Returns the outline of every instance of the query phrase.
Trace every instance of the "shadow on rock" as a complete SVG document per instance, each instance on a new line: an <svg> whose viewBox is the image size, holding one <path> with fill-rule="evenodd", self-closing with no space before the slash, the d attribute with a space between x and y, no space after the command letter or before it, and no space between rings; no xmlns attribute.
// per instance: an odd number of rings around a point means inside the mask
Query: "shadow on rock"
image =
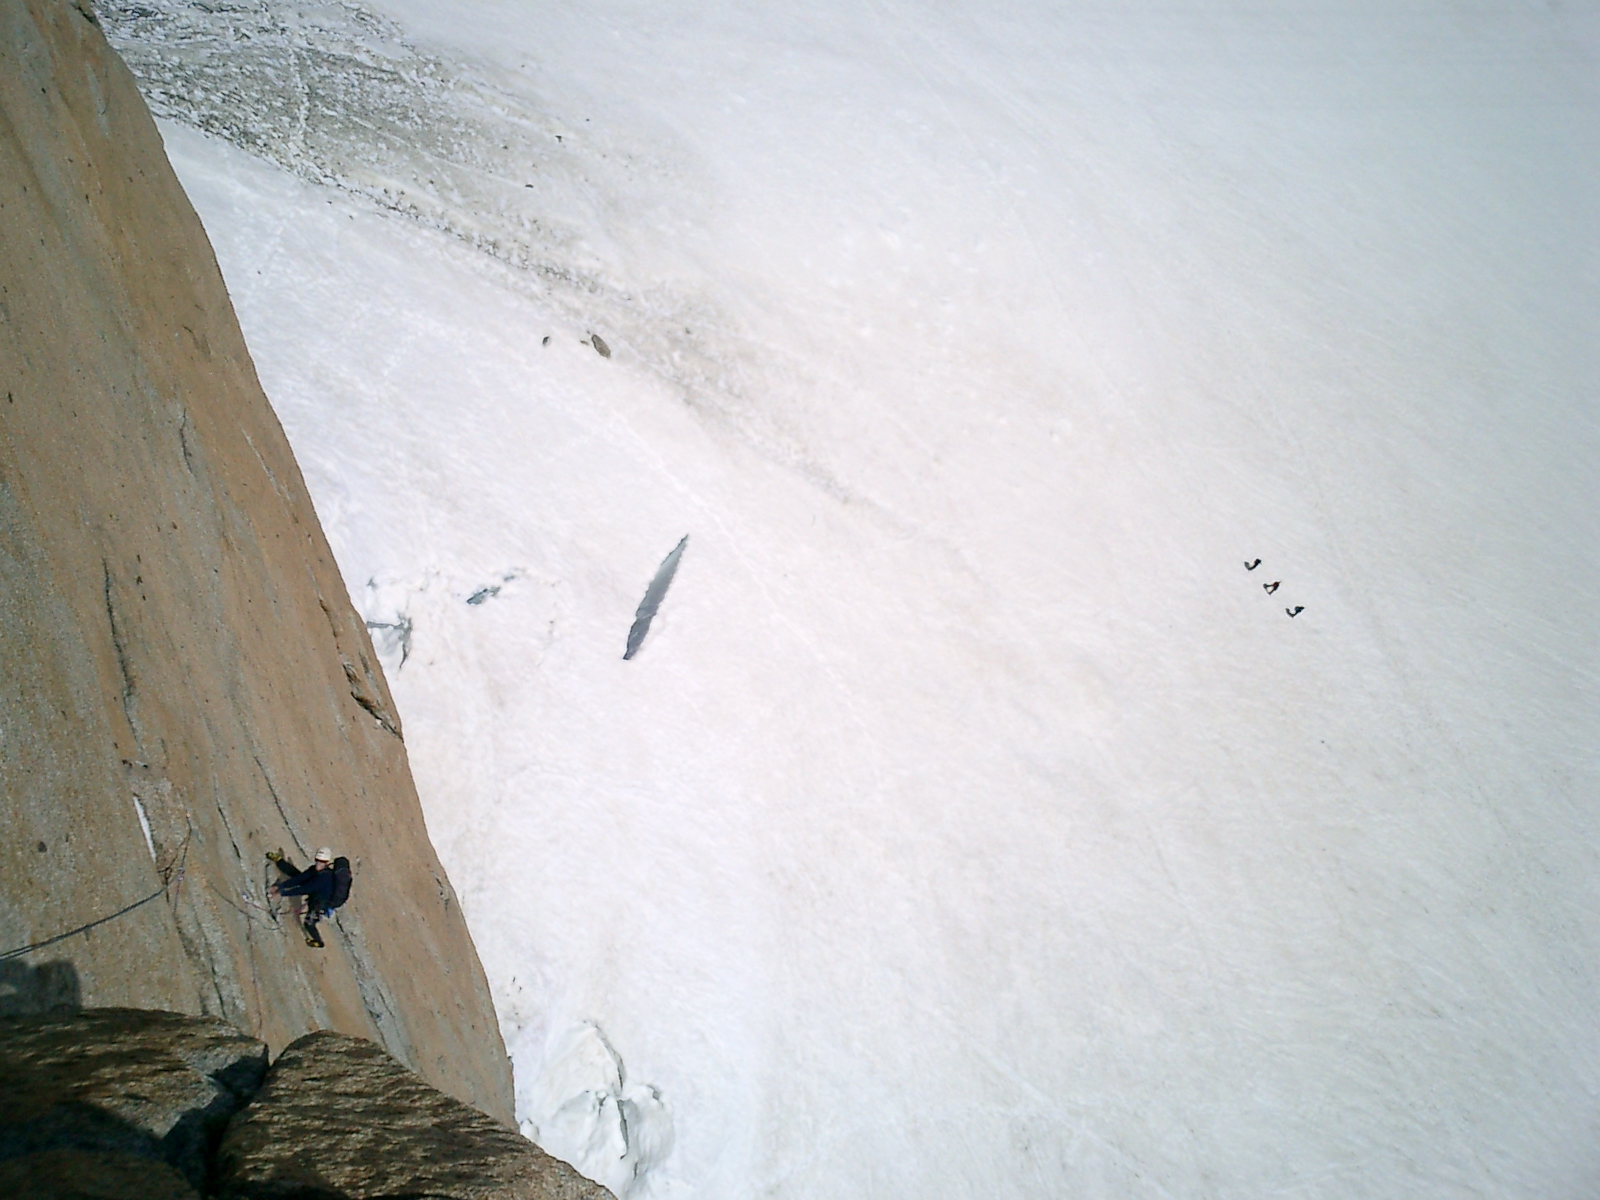
<svg viewBox="0 0 1600 1200"><path fill-rule="evenodd" d="M216 1019L128 1009L102 1009L71 1013L0 1018L0 1192L8 1181L18 1182L12 1195L97 1195L180 1196L206 1188L208 1160L230 1116L253 1096L267 1068L267 1047ZM69 1182L99 1179L101 1191Z"/></svg>
<svg viewBox="0 0 1600 1200"><path fill-rule="evenodd" d="M67 1149L48 1151L0 1161L0 1194L35 1200L199 1200L199 1195L175 1169L163 1162L132 1155Z"/></svg>
<svg viewBox="0 0 1600 1200"><path fill-rule="evenodd" d="M34 966L15 960L0 962L0 1017L77 1012L81 1007L81 989L77 970L71 962L63 960L50 961Z"/></svg>

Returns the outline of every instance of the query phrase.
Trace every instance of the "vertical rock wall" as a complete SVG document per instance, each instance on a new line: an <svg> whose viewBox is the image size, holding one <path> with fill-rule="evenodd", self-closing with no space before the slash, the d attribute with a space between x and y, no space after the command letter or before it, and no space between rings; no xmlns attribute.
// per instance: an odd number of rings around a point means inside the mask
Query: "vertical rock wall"
<svg viewBox="0 0 1600 1200"><path fill-rule="evenodd" d="M43 1001L135 1006L216 1015L277 1048L315 1028L371 1037L440 1088L509 1122L512 1085L486 982L450 885L428 841L391 699L363 627L349 602L288 445L257 381L205 234L167 162L158 133L127 70L107 45L86 0L0 0L0 863L0 953L71 930L152 895L156 898L84 933L0 963L0 1010ZM266 904L264 852L280 845L303 861L322 843L355 862L356 894L318 952Z"/></svg>

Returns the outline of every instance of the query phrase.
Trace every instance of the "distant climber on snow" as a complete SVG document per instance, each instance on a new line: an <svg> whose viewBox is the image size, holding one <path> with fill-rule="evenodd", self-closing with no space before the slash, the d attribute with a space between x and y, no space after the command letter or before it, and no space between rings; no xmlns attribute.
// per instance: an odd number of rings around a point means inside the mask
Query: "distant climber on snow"
<svg viewBox="0 0 1600 1200"><path fill-rule="evenodd" d="M325 945L316 926L320 920L345 903L350 893L352 878L349 860L342 856L335 858L328 847L317 849L312 868L302 871L286 858L281 848L266 856L286 878L269 889L280 896L301 896L305 898L305 910L301 920L307 945L320 948Z"/></svg>

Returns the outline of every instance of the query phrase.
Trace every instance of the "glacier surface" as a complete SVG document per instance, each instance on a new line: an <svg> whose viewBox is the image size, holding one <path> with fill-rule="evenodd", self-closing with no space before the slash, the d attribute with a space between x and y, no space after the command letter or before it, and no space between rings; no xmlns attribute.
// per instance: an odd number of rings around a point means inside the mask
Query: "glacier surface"
<svg viewBox="0 0 1600 1200"><path fill-rule="evenodd" d="M1600 577L1598 24L1582 6L1040 3L590 4L109 0L102 15L159 114L172 158L207 226L261 373L391 678L431 833L463 901L514 1057L523 1130L626 1197L1418 1197L1587 1194L1599 1176L1600 986ZM619 657L642 587L685 529L695 540L636 660Z"/></svg>

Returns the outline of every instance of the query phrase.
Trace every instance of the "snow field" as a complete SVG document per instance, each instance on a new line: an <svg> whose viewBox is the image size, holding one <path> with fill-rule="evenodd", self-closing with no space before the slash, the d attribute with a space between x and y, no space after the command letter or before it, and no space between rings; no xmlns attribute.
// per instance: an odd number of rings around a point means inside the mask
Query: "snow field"
<svg viewBox="0 0 1600 1200"><path fill-rule="evenodd" d="M544 242L483 198L514 171L468 122L462 168L424 222L382 212L348 173L310 184L289 141L272 166L169 121L168 149L213 238L245 329L352 591L377 631L433 837L466 908L516 1065L523 1128L622 1195L1579 1196L1595 1175L1595 699L1594 139L1593 28L1533 10L1021 6L1003 17L946 6L709 7L671 15L618 0L564 15L507 4L385 5L441 78L492 80L528 141L566 131L539 192L568 223ZM639 657L620 660L630 620L655 567L685 532L692 540ZM563 265L538 280L461 242L468 220L523 231L527 255ZM341 132L360 171L422 179L432 163Z"/></svg>

